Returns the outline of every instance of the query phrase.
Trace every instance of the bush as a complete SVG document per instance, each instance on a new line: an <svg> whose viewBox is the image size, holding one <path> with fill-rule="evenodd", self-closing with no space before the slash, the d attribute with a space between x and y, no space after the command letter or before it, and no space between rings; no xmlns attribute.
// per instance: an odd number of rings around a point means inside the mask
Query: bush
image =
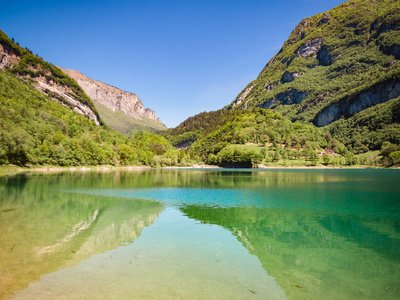
<svg viewBox="0 0 400 300"><path fill-rule="evenodd" d="M325 153L322 158L325 165L329 165L331 161L331 157L327 154Z"/></svg>
<svg viewBox="0 0 400 300"><path fill-rule="evenodd" d="M225 167L231 167L235 168L239 167L244 168L249 168L253 167L261 162L262 156L254 151L243 151L236 149L234 149L227 147L217 154L217 161L214 157L214 161L220 166Z"/></svg>

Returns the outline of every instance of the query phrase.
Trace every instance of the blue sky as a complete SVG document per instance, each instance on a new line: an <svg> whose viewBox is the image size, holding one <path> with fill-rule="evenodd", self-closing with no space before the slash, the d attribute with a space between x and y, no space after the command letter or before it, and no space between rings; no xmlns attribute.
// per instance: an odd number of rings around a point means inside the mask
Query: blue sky
<svg viewBox="0 0 400 300"><path fill-rule="evenodd" d="M53 64L65 68L78 70L89 77L137 94L146 107L152 108L168 127L174 127L187 118L201 112L219 109L230 103L245 86L256 77L268 61L280 48L296 25L303 19L330 9L346 1L340 0L302 0L274 1L266 0L194 1L162 0L123 1L100 0L40 1L24 1L14 0L3 3L0 12L0 27L6 34Z"/></svg>

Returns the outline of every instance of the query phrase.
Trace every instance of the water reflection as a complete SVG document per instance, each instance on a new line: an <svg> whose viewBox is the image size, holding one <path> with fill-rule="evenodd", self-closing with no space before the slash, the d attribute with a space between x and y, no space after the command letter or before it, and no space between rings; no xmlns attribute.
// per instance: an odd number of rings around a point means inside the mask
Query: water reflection
<svg viewBox="0 0 400 300"><path fill-rule="evenodd" d="M392 228L387 228L388 220L376 220L372 222L367 218L356 218L352 215L330 215L271 208L262 209L254 208L223 208L213 209L205 207L188 206L181 209L188 216L206 223L220 225L233 233L251 253L257 256L269 274L275 277L278 283L285 291L289 299L396 299L399 291L398 274L400 274L400 241L397 234ZM339 231L326 225L329 220L333 224L339 220L346 220L348 223L341 223ZM385 229L389 234L384 234L373 230L371 227Z"/></svg>
<svg viewBox="0 0 400 300"><path fill-rule="evenodd" d="M78 176L67 181L62 175L48 176L23 176L0 178L0 244L1 248L0 263L0 298L5 299L16 291L39 279L43 275L57 270L61 267L73 266L94 254L113 249L140 236L143 227L152 224L163 209L162 205L156 202L139 200L131 201L101 197L85 196L68 193L62 193L58 191L59 187L74 186L82 186L82 178Z"/></svg>
<svg viewBox="0 0 400 300"><path fill-rule="evenodd" d="M180 263L183 267L170 276L172 285L185 285L189 273L201 279L210 266L202 262L193 263L193 258L201 257L217 242L211 237L220 228L233 235L243 248L259 260L267 274L274 277L288 299L396 299L400 293L398 277L400 270L400 172L393 170L287 170L280 171L180 170L133 170L104 173L72 173L45 175L28 174L23 176L0 178L0 230L5 233L0 237L1 252L0 263L2 271L1 291L3 298L37 280L43 275L67 267L69 276L78 276L80 261L93 268L103 263L108 251L120 253L122 244L148 256L150 264L143 263L135 272L117 269L125 264L109 266L118 274L128 274L148 287L166 285L160 274ZM157 219L164 208L182 211L172 223L158 223ZM232 254L230 264L236 260L245 261L249 258L242 252L240 258ZM202 235L202 242L191 247L195 234ZM155 224L155 228L138 238L149 224ZM235 244L231 241L227 248L234 252ZM58 275L49 275L49 285ZM168 250L179 247L179 255ZM212 225L209 231L199 225ZM260 297L251 293L245 288L246 295ZM133 239L137 239L133 246L129 244ZM232 271L227 269L227 279ZM198 223L188 223L189 219Z"/></svg>
<svg viewBox="0 0 400 300"><path fill-rule="evenodd" d="M152 226L144 229L141 237L132 244L92 256L73 267L42 276L41 279L15 295L15 299L30 299L34 298L47 299L94 299L101 298L124 299L246 299L250 297L256 299L287 299L283 291L276 283L275 279L267 274L255 256L250 255L230 233L219 226L202 225L195 221L184 216L180 211L173 208L166 208Z"/></svg>

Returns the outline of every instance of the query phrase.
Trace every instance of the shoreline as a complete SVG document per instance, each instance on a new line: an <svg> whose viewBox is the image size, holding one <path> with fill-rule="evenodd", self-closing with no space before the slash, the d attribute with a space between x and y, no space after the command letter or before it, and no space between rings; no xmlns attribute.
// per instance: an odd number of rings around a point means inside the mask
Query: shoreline
<svg viewBox="0 0 400 300"><path fill-rule="evenodd" d="M185 167L175 166L157 168L153 168L149 166L112 166L108 165L98 166L64 167L58 166L31 166L25 167L10 165L12 166L4 165L0 165L0 175L15 174L28 172L43 173L70 172L91 172L95 171L97 172L101 171L103 172L121 170L139 170L162 169L169 169L173 170L186 169L191 169L195 170L202 169L221 169L219 170L230 169L217 166L209 165L202 165L194 164L194 165ZM290 170L320 169L318 170L347 169L400 169L400 167L392 167L360 166L326 166L322 165L314 166L284 166L280 165L270 166L261 165L256 168L248 168L248 170L266 170L279 169L283 170L287 169Z"/></svg>

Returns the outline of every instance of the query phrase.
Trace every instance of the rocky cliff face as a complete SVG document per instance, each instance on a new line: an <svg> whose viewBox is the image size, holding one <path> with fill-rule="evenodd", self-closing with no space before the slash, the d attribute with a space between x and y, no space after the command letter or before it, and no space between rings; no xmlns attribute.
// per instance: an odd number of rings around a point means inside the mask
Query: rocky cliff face
<svg viewBox="0 0 400 300"><path fill-rule="evenodd" d="M155 112L148 108L144 108L142 101L135 94L120 90L120 89L92 79L75 70L65 69L60 69L66 74L75 80L95 104L99 103L107 107L113 111L120 111L133 118L138 120L142 120L144 116L162 125L161 119L157 117Z"/></svg>
<svg viewBox="0 0 400 300"><path fill-rule="evenodd" d="M72 107L74 111L85 116L90 120L95 121L96 125L100 125L99 119L96 115L94 111L88 106L82 103L75 98L71 89L63 85L58 84L51 80L48 80L44 77L38 77L32 84L36 89L44 94L46 94L53 98L54 100L63 104L67 101ZM60 102L60 96L64 100Z"/></svg>
<svg viewBox="0 0 400 300"><path fill-rule="evenodd" d="M400 82L393 81L391 82L385 83L375 86L371 89L353 97L353 99L342 99L336 103L331 104L327 106L320 112L316 116L313 121L314 124L318 126L325 126L337 120L342 116L347 118L358 112L381 103L383 103L400 96Z"/></svg>
<svg viewBox="0 0 400 300"><path fill-rule="evenodd" d="M12 67L13 65L18 64L19 60L20 60L18 56L10 47L9 48L7 44L0 44L0 70L4 70L3 71Z"/></svg>
<svg viewBox="0 0 400 300"><path fill-rule="evenodd" d="M326 126L342 117L349 118L356 113L380 103L399 97L398 88L400 81L400 2L396 0L380 1L355 0L344 3L324 13L305 19L298 24L280 50L266 65L256 79L248 84L232 103L225 108L232 109L243 109L255 107L271 108L287 116L293 121L312 122L318 126Z"/></svg>
<svg viewBox="0 0 400 300"><path fill-rule="evenodd" d="M76 112L86 116L89 119L100 125L101 121L98 113L93 104L75 82L52 65L33 55L29 50L21 48L11 40L0 30L0 71L10 70L21 79L29 82L40 92L50 97L55 101L63 105L71 108Z"/></svg>

